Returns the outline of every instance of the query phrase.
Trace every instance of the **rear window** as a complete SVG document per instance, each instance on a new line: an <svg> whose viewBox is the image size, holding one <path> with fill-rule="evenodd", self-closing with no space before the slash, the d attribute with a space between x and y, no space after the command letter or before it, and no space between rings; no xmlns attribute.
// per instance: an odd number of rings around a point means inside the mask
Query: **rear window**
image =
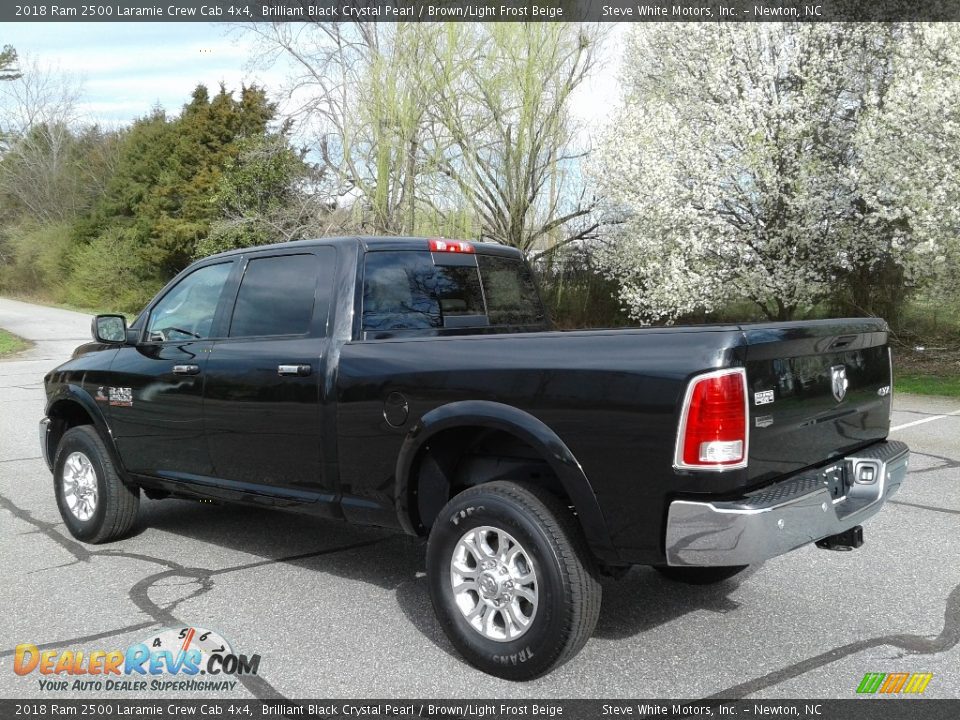
<svg viewBox="0 0 960 720"><path fill-rule="evenodd" d="M494 256L479 255L477 259L481 273L490 325L539 325L545 322L543 309L530 272L526 264L517 259Z"/></svg>
<svg viewBox="0 0 960 720"><path fill-rule="evenodd" d="M435 266L429 253L392 251L372 253L366 255L363 300L363 329L368 330L426 329L443 327L444 316L484 315L483 300L477 268L465 266Z"/></svg>
<svg viewBox="0 0 960 720"><path fill-rule="evenodd" d="M524 263L516 259L477 255L478 267L470 265L435 265L431 253L414 251L384 251L368 253L365 257L363 295L362 328L366 331L378 331L432 329L447 327L480 327L490 325L531 325L544 323L543 311L528 269Z"/></svg>

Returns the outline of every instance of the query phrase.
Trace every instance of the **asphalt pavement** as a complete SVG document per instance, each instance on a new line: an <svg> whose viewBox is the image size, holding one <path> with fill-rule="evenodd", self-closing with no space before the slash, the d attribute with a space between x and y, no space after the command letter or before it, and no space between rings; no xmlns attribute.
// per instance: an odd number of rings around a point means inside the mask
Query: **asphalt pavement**
<svg viewBox="0 0 960 720"><path fill-rule="evenodd" d="M632 569L622 580L604 580L603 608L595 635L577 657L547 677L520 685L483 675L463 662L443 635L429 604L422 543L401 535L273 511L175 500L142 501L138 526L131 538L94 547L72 540L58 515L49 472L40 456L36 427L44 411L42 376L89 337L89 315L0 299L0 326L36 343L30 350L0 365L0 698L91 698L91 692L41 691L36 673L21 677L12 670L15 646L30 642L44 649L115 650L153 637L166 628L195 627L216 631L239 653L262 656L257 676L248 676L231 691L212 694L223 699L314 698L852 698L865 672L933 672L925 698L959 698L960 690L960 399L895 395L892 438L908 442L913 452L909 475L900 495L865 527L866 545L854 552L831 552L809 547L770 561L716 587L692 587L672 583L647 568ZM211 693L150 691L135 696L208 698ZM95 697L130 698L129 693L101 691Z"/></svg>

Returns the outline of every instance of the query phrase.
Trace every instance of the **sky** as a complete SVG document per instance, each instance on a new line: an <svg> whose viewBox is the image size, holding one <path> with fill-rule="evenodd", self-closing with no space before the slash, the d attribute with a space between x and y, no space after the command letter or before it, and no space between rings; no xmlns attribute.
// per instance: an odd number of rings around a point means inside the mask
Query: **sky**
<svg viewBox="0 0 960 720"><path fill-rule="evenodd" d="M82 79L81 110L82 119L112 126L125 124L147 113L158 104L170 112L178 112L199 82L214 90L223 81L229 89L238 89L242 83L264 85L270 92L278 92L286 74L282 64L266 70L250 67L251 41L234 27L203 23L20 23L7 25L0 44L12 43L22 57L30 56ZM597 127L619 99L619 86L616 77L622 43L623 27L613 28L613 35L601 60L606 69L597 72L573 99L572 110L587 127Z"/></svg>
<svg viewBox="0 0 960 720"><path fill-rule="evenodd" d="M14 31L2 41L12 43L22 58L29 56L79 78L82 84L80 112L84 118L114 124L125 124L147 113L157 104L175 113L188 101L192 90L200 82L214 89L222 81L231 89L238 89L242 82L263 84L272 88L277 88L284 77L280 69L267 72L250 70L247 66L250 55L249 44L229 33L225 27L203 23L144 23L26 23L7 26Z"/></svg>

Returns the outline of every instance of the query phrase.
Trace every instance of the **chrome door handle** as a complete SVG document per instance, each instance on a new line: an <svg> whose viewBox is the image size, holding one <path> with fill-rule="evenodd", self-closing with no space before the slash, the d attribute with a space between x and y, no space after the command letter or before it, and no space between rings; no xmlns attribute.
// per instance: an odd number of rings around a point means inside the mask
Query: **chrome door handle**
<svg viewBox="0 0 960 720"><path fill-rule="evenodd" d="M180 365L174 365L172 371L174 374L183 375L197 375L200 371L199 365L191 364L182 364Z"/></svg>
<svg viewBox="0 0 960 720"><path fill-rule="evenodd" d="M285 376L298 376L302 377L309 376L313 370L310 364L282 364L277 367L278 375Z"/></svg>

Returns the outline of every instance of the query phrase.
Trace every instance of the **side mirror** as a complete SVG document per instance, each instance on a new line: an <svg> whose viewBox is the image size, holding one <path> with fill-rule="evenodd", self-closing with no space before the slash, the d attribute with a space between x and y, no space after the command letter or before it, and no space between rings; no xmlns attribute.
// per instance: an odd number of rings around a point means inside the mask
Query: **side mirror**
<svg viewBox="0 0 960 720"><path fill-rule="evenodd" d="M93 337L97 342L111 344L125 344L127 341L127 333L126 320L125 316L117 314L102 314L94 317L91 328Z"/></svg>

